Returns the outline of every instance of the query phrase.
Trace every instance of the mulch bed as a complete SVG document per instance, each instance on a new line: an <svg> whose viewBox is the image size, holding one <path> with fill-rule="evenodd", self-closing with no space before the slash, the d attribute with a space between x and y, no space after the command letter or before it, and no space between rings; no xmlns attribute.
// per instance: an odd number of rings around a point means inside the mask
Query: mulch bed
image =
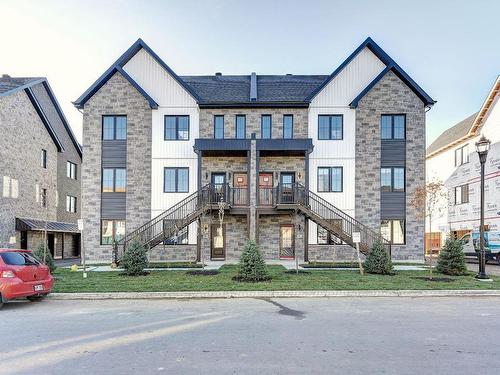
<svg viewBox="0 0 500 375"><path fill-rule="evenodd" d="M443 277L434 277L431 279L428 277L411 277L409 278L423 280L431 282L451 282L455 281L454 279Z"/></svg>
<svg viewBox="0 0 500 375"><path fill-rule="evenodd" d="M186 272L187 275L200 276L211 276L219 274L219 271L217 270L191 270Z"/></svg>

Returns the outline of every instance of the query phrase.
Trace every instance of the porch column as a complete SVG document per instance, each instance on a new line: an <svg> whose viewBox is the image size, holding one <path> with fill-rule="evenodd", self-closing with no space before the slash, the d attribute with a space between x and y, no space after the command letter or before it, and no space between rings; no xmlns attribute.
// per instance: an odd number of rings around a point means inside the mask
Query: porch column
<svg viewBox="0 0 500 375"><path fill-rule="evenodd" d="M256 140L255 133L252 133L250 152L250 174L248 177L250 187L249 206L249 240L256 240L256 212L257 180L257 160L258 156L257 153Z"/></svg>

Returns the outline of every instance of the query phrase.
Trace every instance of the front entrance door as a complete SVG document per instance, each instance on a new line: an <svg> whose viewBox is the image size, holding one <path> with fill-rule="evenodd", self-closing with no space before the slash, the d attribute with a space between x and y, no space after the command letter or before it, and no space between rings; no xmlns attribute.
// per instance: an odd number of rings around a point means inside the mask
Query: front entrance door
<svg viewBox="0 0 500 375"><path fill-rule="evenodd" d="M52 233L48 233L47 236L47 246L53 258L54 258L55 255L54 250L55 250L54 247L55 241L54 234Z"/></svg>
<svg viewBox="0 0 500 375"><path fill-rule="evenodd" d="M273 173L265 173L263 172L259 174L259 205L271 205L272 203L273 176Z"/></svg>
<svg viewBox="0 0 500 375"><path fill-rule="evenodd" d="M248 189L247 172L235 172L233 175L233 190L232 203L235 205L243 206L248 204L248 198L247 200L248 193Z"/></svg>
<svg viewBox="0 0 500 375"><path fill-rule="evenodd" d="M295 172L284 172L280 174L281 194L281 203L294 203L294 194Z"/></svg>
<svg viewBox="0 0 500 375"><path fill-rule="evenodd" d="M225 192L226 174L224 173L212 173L211 178L211 182L213 186L213 192L214 196L212 198L212 202L217 203L215 202L219 202L222 200L226 201L225 196Z"/></svg>
<svg viewBox="0 0 500 375"><path fill-rule="evenodd" d="M27 249L28 247L28 232L26 231L21 231L20 236L20 241L21 249Z"/></svg>
<svg viewBox="0 0 500 375"><path fill-rule="evenodd" d="M280 259L294 259L294 225L280 225Z"/></svg>
<svg viewBox="0 0 500 375"><path fill-rule="evenodd" d="M225 260L225 236L226 238L225 224L222 225L222 232L219 224L213 224L211 227L211 260Z"/></svg>

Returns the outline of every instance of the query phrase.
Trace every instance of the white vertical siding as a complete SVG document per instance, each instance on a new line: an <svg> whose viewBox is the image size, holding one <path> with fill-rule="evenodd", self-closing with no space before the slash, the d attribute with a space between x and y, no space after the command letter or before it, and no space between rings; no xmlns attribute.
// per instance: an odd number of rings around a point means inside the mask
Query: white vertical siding
<svg viewBox="0 0 500 375"><path fill-rule="evenodd" d="M311 101L311 106L346 106L386 67L384 63L377 58L369 49L365 47L325 88Z"/></svg>
<svg viewBox="0 0 500 375"><path fill-rule="evenodd" d="M196 102L189 92L181 85L145 50L141 49L123 68L160 106L165 106L196 107Z"/></svg>
<svg viewBox="0 0 500 375"><path fill-rule="evenodd" d="M355 217L355 110L348 107L352 100L363 91L370 82L386 67L369 49L365 48L321 91L317 94L310 104L308 119L308 136L313 139L314 149L310 156L309 175L309 183L311 190L350 215ZM324 166L343 166L343 191L339 193L318 193L317 188L317 168ZM343 115L343 140L318 140L318 118L320 114ZM309 238L309 243L316 244L316 225L310 221Z"/></svg>
<svg viewBox="0 0 500 375"><path fill-rule="evenodd" d="M142 48L123 68L158 104L159 108L152 111L152 175L151 204L151 217L155 217L196 191L198 171L197 157L193 149L195 138L199 138L199 109L196 102L188 91L181 85L150 55ZM180 167L189 168L189 193L164 193L164 167ZM165 115L189 115L189 140L183 141L168 141L164 139L164 119ZM196 222L189 226L189 244L196 244Z"/></svg>

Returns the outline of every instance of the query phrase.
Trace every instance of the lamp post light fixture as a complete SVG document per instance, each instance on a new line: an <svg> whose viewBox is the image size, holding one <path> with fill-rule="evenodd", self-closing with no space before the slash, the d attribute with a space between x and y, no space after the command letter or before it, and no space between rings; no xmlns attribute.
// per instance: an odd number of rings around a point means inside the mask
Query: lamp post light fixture
<svg viewBox="0 0 500 375"><path fill-rule="evenodd" d="M485 164L490 145L491 142L482 135L478 142L476 142L476 150L478 154L481 168L480 197L480 232L479 236L480 240L479 259L479 272L476 276L476 279L484 281L486 280L490 280L488 276L485 271L485 260L484 237L484 201L485 189L484 185L485 177Z"/></svg>

